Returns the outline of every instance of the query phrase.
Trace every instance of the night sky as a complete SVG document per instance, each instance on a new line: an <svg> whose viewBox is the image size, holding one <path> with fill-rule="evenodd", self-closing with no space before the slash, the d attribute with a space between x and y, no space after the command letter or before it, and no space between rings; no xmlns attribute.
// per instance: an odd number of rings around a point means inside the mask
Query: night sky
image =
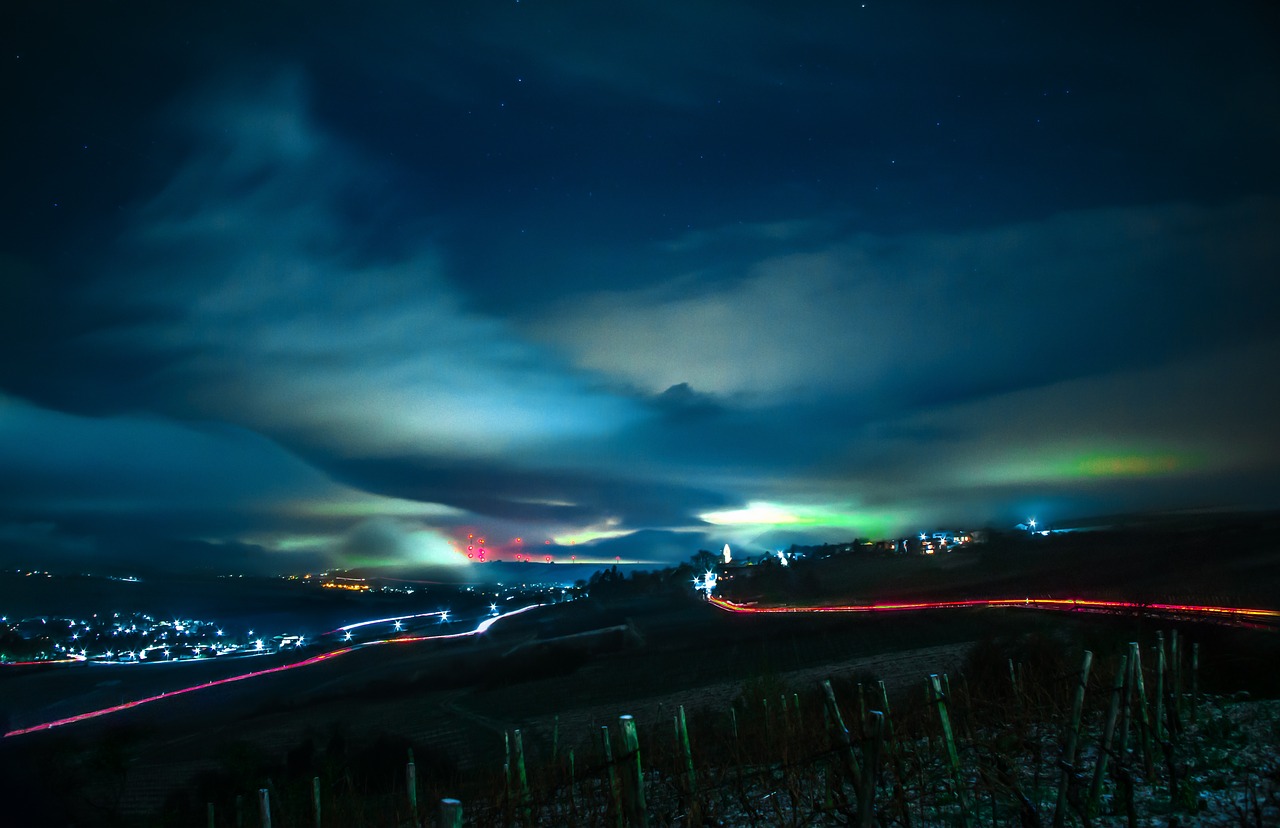
<svg viewBox="0 0 1280 828"><path fill-rule="evenodd" d="M1018 523L1033 515L1050 526L1118 512L1280 507L1280 48L1280 7L1273 3L555 2L67 3L9 2L0 25L4 112L0 164L0 566L286 572L316 568L466 563L467 534L486 538L489 558L674 561L727 542L753 547Z"/></svg>

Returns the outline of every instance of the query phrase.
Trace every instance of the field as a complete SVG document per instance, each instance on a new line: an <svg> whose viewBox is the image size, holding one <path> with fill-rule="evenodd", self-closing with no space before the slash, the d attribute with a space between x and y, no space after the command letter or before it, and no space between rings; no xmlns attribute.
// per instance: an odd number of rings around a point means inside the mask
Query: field
<svg viewBox="0 0 1280 828"><path fill-rule="evenodd" d="M502 773L513 732L519 729L532 781L528 802L544 824L604 824L612 807L603 788L599 733L623 714L634 715L649 768L653 824L690 824L690 793L682 787L671 716L684 707L702 793L700 808L730 825L835 824L856 818L856 792L834 767L820 687L829 678L857 750L866 748L864 701L883 680L901 740L903 800L894 798L893 769L886 764L879 798L882 824L950 824L949 772L943 764L934 706L924 697L929 674L948 674L967 782L987 792L985 821L1019 819L1013 788L992 782L998 756L1048 800L1056 792L1055 755L1083 650L1095 653L1082 732L1096 744L1118 658L1137 640L1148 658L1158 633L1180 635L1187 670L1191 641L1199 645L1197 680L1205 718L1186 738L1180 769L1194 761L1232 797L1204 798L1220 810L1245 801L1217 769L1211 777L1204 757L1225 739L1246 739L1253 750L1277 754L1272 708L1230 699L1242 689L1256 697L1280 695L1280 638L1270 631L1145 618L982 609L867 616L732 616L655 581L642 590L603 590L589 599L545 608L475 639L375 648L311 667L174 699L3 745L3 795L26 824L204 825L207 803L214 802L217 825L233 825L239 795L247 825L255 825L258 789L276 791L277 825L310 825L310 781L321 778L328 824L385 825L407 820L406 759L411 747L421 803L458 795L476 824L501 824L522 816ZM927 562L838 559L818 563L826 596L848 596L854 583L871 597L900 594L912 570L921 596L971 592L990 582L1005 591L1033 587L1036 577L1061 580L1061 567L1078 555L1062 549L1018 567L980 556ZM1176 803L1164 770L1138 776L1136 805L1164 825L1176 804L1184 824L1255 824L1247 820L1211 823L1196 804ZM1249 578L1201 582L1204 589L1265 597L1276 584L1254 576L1275 563L1262 552L1237 546L1241 554L1223 565ZM803 568L734 585L758 596L785 592L795 601L814 589ZM1134 586L1153 595L1172 575L1136 554L1118 570L1150 574ZM1258 761L1253 776L1239 775L1263 799L1277 788ZM1107 808L1093 824L1124 824L1109 781ZM1011 659L1022 671L1016 692L1005 665ZM578 764L571 780L567 763L571 749ZM1098 578L1096 563L1079 578Z"/></svg>

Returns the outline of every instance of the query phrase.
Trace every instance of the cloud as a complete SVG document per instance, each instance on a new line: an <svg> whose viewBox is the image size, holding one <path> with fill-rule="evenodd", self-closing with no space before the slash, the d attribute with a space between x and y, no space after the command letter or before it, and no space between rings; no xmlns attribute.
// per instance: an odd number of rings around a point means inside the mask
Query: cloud
<svg viewBox="0 0 1280 828"><path fill-rule="evenodd" d="M527 343L501 320L474 313L451 284L440 252L424 240L384 238L379 228L396 217L373 205L357 216L351 210L378 203L388 173L318 127L308 115L306 84L295 72L276 79L251 94L222 92L184 107L182 123L195 139L192 154L160 193L141 210L126 246L126 263L96 287L94 300L136 314L140 321L96 333L93 341L142 359L171 355L150 390L156 403L184 415L215 416L280 435L362 451L412 451L457 456L496 456L512 449L603 434L630 415L628 402L601 392L538 346Z"/></svg>
<svg viewBox="0 0 1280 828"><path fill-rule="evenodd" d="M467 565L467 558L449 543L448 539L432 529L403 519L380 517L363 521L352 528L337 546L336 558L340 566L349 567L375 568L391 566L420 569L456 568Z"/></svg>
<svg viewBox="0 0 1280 828"><path fill-rule="evenodd" d="M1264 285L1280 265L1280 247L1265 230L1280 220L1280 202L1263 198L1209 208L1180 204L1078 211L1033 222L956 233L854 234L839 242L740 262L737 280L713 282L692 290L683 278L659 288L607 291L563 301L557 310L528 323L532 335L560 347L580 368L602 372L655 393L683 383L710 394L768 401L795 394L862 396L882 405L956 399L1160 361L1200 348L1248 340L1278 308L1277 295Z"/></svg>

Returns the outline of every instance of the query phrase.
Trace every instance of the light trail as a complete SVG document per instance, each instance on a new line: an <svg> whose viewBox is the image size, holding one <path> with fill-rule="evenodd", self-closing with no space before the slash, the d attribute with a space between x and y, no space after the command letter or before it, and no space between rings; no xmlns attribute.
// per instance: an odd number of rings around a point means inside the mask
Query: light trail
<svg viewBox="0 0 1280 828"><path fill-rule="evenodd" d="M236 682L320 663L363 648L385 644L417 642L461 638L483 634L499 620L521 614L545 605L534 604L497 616L486 618L473 630L432 636L401 637L377 640L325 652L301 661L211 681L146 697L132 701L24 728L17 729L4 733L5 738L46 730L127 710L146 704ZM370 624L393 619L381 619Z"/></svg>
<svg viewBox="0 0 1280 828"><path fill-rule="evenodd" d="M735 603L725 599L712 597L709 602L725 611L739 613L777 614L794 613L859 613L913 611L919 610L984 607L1018 607L1053 610L1070 610L1074 609L1114 611L1153 612L1164 614L1186 614L1225 619L1280 619L1280 610L1202 605L1111 601L1078 598L1066 599L1038 598L998 598L898 603L800 606L760 606Z"/></svg>
<svg viewBox="0 0 1280 828"><path fill-rule="evenodd" d="M325 634L330 634L340 632L344 632L370 625L408 620L412 619L439 616L443 617L449 615L449 610L412 615L408 615L364 621L340 627Z"/></svg>

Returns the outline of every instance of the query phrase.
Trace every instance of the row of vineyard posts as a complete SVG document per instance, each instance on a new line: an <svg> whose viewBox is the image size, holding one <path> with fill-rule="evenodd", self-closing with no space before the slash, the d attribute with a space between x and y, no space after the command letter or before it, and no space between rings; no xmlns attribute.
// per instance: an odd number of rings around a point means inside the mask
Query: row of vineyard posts
<svg viewBox="0 0 1280 828"><path fill-rule="evenodd" d="M1009 658L1004 678L956 676L933 674L894 711L884 681L825 680L805 693L755 686L721 710L703 708L689 718L683 705L672 711L669 729L652 722L642 730L630 714L562 746L558 716L534 763L527 754L527 731L505 732L500 780L468 803L465 824L491 826L605 826L609 828L717 824L776 826L840 824L918 827L941 825L1091 826L1103 814L1137 826L1137 792L1147 788L1146 801L1169 813L1196 807L1183 768L1189 749L1187 724L1199 716L1199 644L1186 648L1175 630L1167 641L1162 632L1145 653L1137 641L1106 659L1100 676L1092 652L1085 650L1077 668L1051 673ZM411 749L404 776L404 810L396 808L397 825L457 827L464 824L463 802L442 797L431 815L419 804L419 783ZM273 825L271 785L257 791L257 825ZM311 826L325 827L320 777L312 780ZM244 797L236 797L235 826L252 825ZM219 825L213 803L207 803L207 826Z"/></svg>

